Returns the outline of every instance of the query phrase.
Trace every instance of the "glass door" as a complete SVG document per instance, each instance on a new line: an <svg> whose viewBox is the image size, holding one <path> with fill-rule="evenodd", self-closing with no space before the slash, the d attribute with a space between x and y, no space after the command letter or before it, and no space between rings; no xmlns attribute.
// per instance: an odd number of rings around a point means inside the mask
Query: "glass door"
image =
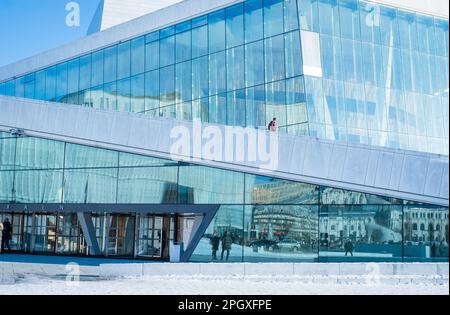
<svg viewBox="0 0 450 315"><path fill-rule="evenodd" d="M162 248L163 242L162 238L163 234L163 217L158 216L146 215L139 216L138 233L138 243L136 256L140 257L149 258L162 258Z"/></svg>
<svg viewBox="0 0 450 315"><path fill-rule="evenodd" d="M131 215L125 215L113 214L109 216L108 251L108 255L113 256L133 256L134 242L135 221L135 217Z"/></svg>

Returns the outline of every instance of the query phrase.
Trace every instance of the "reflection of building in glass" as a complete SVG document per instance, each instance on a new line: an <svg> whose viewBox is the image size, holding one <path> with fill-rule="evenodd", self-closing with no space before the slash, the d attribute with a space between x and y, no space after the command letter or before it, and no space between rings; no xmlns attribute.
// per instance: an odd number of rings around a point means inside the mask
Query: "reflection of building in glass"
<svg viewBox="0 0 450 315"><path fill-rule="evenodd" d="M448 243L449 241L448 213L447 209L439 208L424 208L419 206L417 207L413 206L406 208L405 213L404 233L406 241L417 242L423 242L430 243L435 241L442 242L444 241Z"/></svg>
<svg viewBox="0 0 450 315"><path fill-rule="evenodd" d="M402 238L402 207L387 207L385 208L374 206L352 207L341 207L335 208L329 207L328 212L322 213L320 222L321 242L330 247L338 247L343 245L346 239L350 239L354 242L371 244L376 243L394 243L401 242Z"/></svg>
<svg viewBox="0 0 450 315"><path fill-rule="evenodd" d="M317 203L317 186L300 183L293 183L285 181L273 181L266 183L255 183L255 186L251 196L253 204L278 204L295 203L300 202L306 204L313 204Z"/></svg>

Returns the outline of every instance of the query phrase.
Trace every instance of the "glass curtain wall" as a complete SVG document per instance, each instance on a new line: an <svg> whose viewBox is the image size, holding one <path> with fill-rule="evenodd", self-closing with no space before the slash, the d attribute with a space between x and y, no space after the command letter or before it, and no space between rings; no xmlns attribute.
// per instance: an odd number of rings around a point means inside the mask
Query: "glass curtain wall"
<svg viewBox="0 0 450 315"><path fill-rule="evenodd" d="M448 261L448 208L418 204L396 199L236 172L66 143L34 138L11 138L8 134L0 133L0 219L9 218L13 226L12 249L37 253L92 255L86 245L75 214L47 213L7 213L7 206L11 204L91 204L182 204L194 207L200 204L215 204L221 206L192 255L191 261L292 261L296 262L421 261ZM168 240L174 240L173 233L179 233L186 242L189 238L189 219L182 222L183 231L175 232L174 220L167 217L147 216L131 212L127 214L92 213L92 216L101 255L149 258L168 258ZM163 237L170 231L170 237Z"/></svg>

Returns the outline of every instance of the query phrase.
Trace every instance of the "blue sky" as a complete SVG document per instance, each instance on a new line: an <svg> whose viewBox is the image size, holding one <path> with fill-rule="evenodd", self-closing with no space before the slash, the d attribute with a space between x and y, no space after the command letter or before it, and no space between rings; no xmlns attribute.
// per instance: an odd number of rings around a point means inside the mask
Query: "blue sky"
<svg viewBox="0 0 450 315"><path fill-rule="evenodd" d="M80 5L80 27L68 27L66 24L66 17L69 12L65 10L67 3L72 2L71 0L0 0L0 37L2 43L0 47L0 66L6 65L41 52L64 44L86 35L89 26L100 0L73 0Z"/></svg>

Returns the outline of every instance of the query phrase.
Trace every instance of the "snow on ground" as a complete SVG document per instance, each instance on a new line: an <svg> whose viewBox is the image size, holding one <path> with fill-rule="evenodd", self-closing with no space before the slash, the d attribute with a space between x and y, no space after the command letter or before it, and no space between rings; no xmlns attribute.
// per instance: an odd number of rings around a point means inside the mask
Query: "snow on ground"
<svg viewBox="0 0 450 315"><path fill-rule="evenodd" d="M346 295L378 295L382 294L393 295L449 295L449 289L448 281L444 284L440 285L429 282L411 284L398 284L374 283L367 282L346 284L346 283L339 284L334 281L328 281L324 279L320 281L309 282L299 278L273 277L207 277L203 276L191 277L172 276L158 277L130 278L117 280L95 280L75 282L68 282L63 279L47 278L28 276L24 279L20 279L14 284L0 284L0 295L6 294L45 295L78 295L82 294L95 295L101 294L112 295L239 295L329 295L333 294Z"/></svg>

